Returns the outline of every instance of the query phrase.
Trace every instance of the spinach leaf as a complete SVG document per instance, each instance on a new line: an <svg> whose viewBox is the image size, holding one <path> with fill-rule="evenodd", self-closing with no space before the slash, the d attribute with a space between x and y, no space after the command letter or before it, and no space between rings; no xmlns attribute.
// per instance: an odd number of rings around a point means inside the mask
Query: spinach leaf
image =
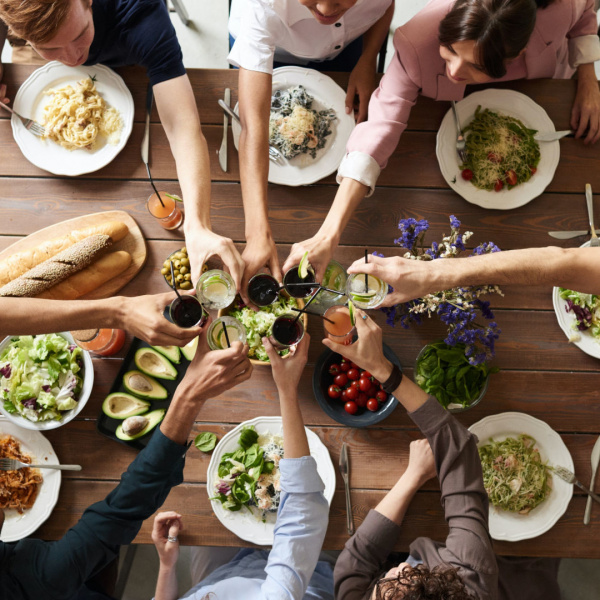
<svg viewBox="0 0 600 600"><path fill-rule="evenodd" d="M195 446L201 451L206 453L210 452L215 448L217 440L216 434L209 432L203 432L195 437L194 442Z"/></svg>

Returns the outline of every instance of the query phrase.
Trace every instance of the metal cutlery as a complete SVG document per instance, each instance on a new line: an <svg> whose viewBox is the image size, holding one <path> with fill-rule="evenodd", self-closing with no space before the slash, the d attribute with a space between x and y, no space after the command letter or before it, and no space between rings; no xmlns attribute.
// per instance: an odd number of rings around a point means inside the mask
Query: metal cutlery
<svg viewBox="0 0 600 600"><path fill-rule="evenodd" d="M592 189L590 184L586 184L586 198L588 214L591 232L590 247L600 247L600 240L597 236L594 223L593 204L593 200Z"/></svg>
<svg viewBox="0 0 600 600"><path fill-rule="evenodd" d="M347 528L347 532L350 536L354 534L354 529L349 482L349 461L347 447L345 441L342 445L339 464L340 472L344 481L346 504Z"/></svg>
<svg viewBox="0 0 600 600"><path fill-rule="evenodd" d="M280 164L285 164L285 158L278 149L273 146L269 145L269 159L273 162ZM219 99L218 103L229 116L236 121L241 124L240 118L231 107L224 103L223 100Z"/></svg>
<svg viewBox="0 0 600 600"><path fill-rule="evenodd" d="M12 458L0 458L0 471L7 471L18 470L25 467L32 468L40 468L58 470L80 471L83 468L79 465L61 465L39 464L30 464L22 462Z"/></svg>
<svg viewBox="0 0 600 600"><path fill-rule="evenodd" d="M0 106L11 113L18 117L22 122L27 130L39 137L45 136L45 128L40 124L33 119L29 119L20 115L15 111L4 103L0 102Z"/></svg>
<svg viewBox="0 0 600 600"><path fill-rule="evenodd" d="M456 149L458 155L461 163L465 163L467 158L467 153L465 149L466 144L456 109L456 102L451 100L451 104L457 130Z"/></svg>
<svg viewBox="0 0 600 600"><path fill-rule="evenodd" d="M556 141L565 137L573 137L575 133L571 130L560 130L562 131L548 132L537 132L534 136L534 140L542 142L547 142Z"/></svg>
<svg viewBox="0 0 600 600"><path fill-rule="evenodd" d="M561 466L548 467L562 479L568 483L575 485L583 491L590 496L590 498L600 503L600 496L592 492L582 484L578 481L574 473L567 469Z"/></svg>
<svg viewBox="0 0 600 600"><path fill-rule="evenodd" d="M564 240L582 236L589 235L591 231L585 230L574 230L570 231L551 231L547 233L551 236L555 238ZM595 233L600 234L600 229L597 229Z"/></svg>
<svg viewBox="0 0 600 600"><path fill-rule="evenodd" d="M592 472L590 486L590 490L593 491L598 467L600 462L600 436L599 436L593 448L591 455L591 460ZM592 498L588 497L583 521L585 525L588 525L590 521L592 505Z"/></svg>
<svg viewBox="0 0 600 600"><path fill-rule="evenodd" d="M226 172L228 167L227 160L227 146L228 126L229 122L228 115L227 111L224 112L223 135L222 142L220 147L218 151L218 157L220 166L223 171ZM224 94L224 104L230 107L231 97L231 90L228 88L226 88Z"/></svg>

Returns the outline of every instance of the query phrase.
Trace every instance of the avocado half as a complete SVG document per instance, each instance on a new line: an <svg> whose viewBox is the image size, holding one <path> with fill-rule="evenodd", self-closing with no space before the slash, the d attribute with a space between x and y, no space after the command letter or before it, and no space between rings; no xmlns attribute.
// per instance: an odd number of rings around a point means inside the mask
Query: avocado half
<svg viewBox="0 0 600 600"><path fill-rule="evenodd" d="M160 400L167 399L168 393L166 389L152 377L137 370L127 371L123 377L123 385L127 391L139 397Z"/></svg>
<svg viewBox="0 0 600 600"><path fill-rule="evenodd" d="M135 354L134 361L137 368L143 373L152 377L161 379L174 380L177 376L177 371L174 365L163 355L152 348L144 347L137 350Z"/></svg>
<svg viewBox="0 0 600 600"><path fill-rule="evenodd" d="M170 345L172 346L152 346L152 348L156 350L168 358L172 363L179 364L181 361L181 352L179 346Z"/></svg>
<svg viewBox="0 0 600 600"><path fill-rule="evenodd" d="M199 338L197 337L190 342L181 349L182 353L187 360L192 361L197 351L198 343Z"/></svg>
<svg viewBox="0 0 600 600"><path fill-rule="evenodd" d="M150 403L140 399L130 394L122 392L116 392L108 395L103 402L102 407L104 414L111 418L116 419L123 420L129 417L140 415L147 412L150 407Z"/></svg>
<svg viewBox="0 0 600 600"><path fill-rule="evenodd" d="M158 409L145 414L144 416L148 421L146 426L140 431L133 435L124 434L121 423L117 428L115 434L117 438L125 441L129 441L137 439L147 434L159 424L163 419L167 409Z"/></svg>

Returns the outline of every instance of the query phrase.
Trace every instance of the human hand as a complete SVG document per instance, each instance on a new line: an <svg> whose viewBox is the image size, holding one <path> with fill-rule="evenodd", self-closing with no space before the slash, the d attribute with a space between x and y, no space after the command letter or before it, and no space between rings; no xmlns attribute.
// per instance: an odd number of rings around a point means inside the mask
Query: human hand
<svg viewBox="0 0 600 600"><path fill-rule="evenodd" d="M7 87L6 84L2 83L3 74L3 70L4 68L1 62L0 65L0 101L4 103L4 104L8 104L10 100L9 99L6 95L7 91ZM2 47L0 44L0 52L1 54ZM1 24L0 22L0 26L1 28Z"/></svg>
<svg viewBox="0 0 600 600"><path fill-rule="evenodd" d="M393 369L392 364L385 356L383 352L382 329L363 311L354 306L354 311L358 340L352 344L347 346L333 342L328 339L323 339L323 344L335 352L340 354L371 374L380 382L385 382L391 374Z"/></svg>
<svg viewBox="0 0 600 600"><path fill-rule="evenodd" d="M189 226L185 229L186 246L190 262L192 281L195 285L202 272L203 265L213 256L217 256L222 260L225 270L229 272L236 286L236 290L240 290L244 268L244 262L231 239L214 233L208 228Z"/></svg>
<svg viewBox="0 0 600 600"><path fill-rule="evenodd" d="M267 266L275 279L281 283L282 277L276 247L270 231L266 237L262 236L258 238L248 238L247 243L242 255L242 258L245 265L243 275L240 292L240 296L245 304L251 307L253 306L247 294L248 283L250 279L260 271L263 267Z"/></svg>
<svg viewBox="0 0 600 600"><path fill-rule="evenodd" d="M580 77L578 81L576 97L573 104L571 116L571 127L575 132L575 138L581 138L587 129L587 134L584 140L584 144L595 143L600 139L600 92L592 64L591 75L585 75L580 71ZM587 67L587 65L582 65L582 67Z"/></svg>
<svg viewBox="0 0 600 600"><path fill-rule="evenodd" d="M432 261L425 261L413 260L400 257L391 257L385 258L371 255L367 264L363 259L358 259L348 269L348 274L359 273L364 273L378 277L393 287L394 291L386 296L381 305L383 307L392 306L396 304L409 301L440 290L432 289L436 286L432 280Z"/></svg>
<svg viewBox="0 0 600 600"><path fill-rule="evenodd" d="M184 346L202 333L203 327L182 328L172 323L165 318L163 311L176 297L174 292L166 292L161 294L132 297L121 297L113 299L117 310L117 326L122 329L152 345L164 346L169 345Z"/></svg>
<svg viewBox="0 0 600 600"><path fill-rule="evenodd" d="M179 555L180 545L178 539L178 535L183 529L181 515L173 511L164 511L157 514L154 519L153 527L151 536L158 553L161 566L171 568L176 565ZM169 542L169 538L177 540Z"/></svg>
<svg viewBox="0 0 600 600"><path fill-rule="evenodd" d="M373 61L367 60L361 57L350 74L345 103L346 107L346 113L350 114L354 113L356 123L360 123L367 120L368 114L368 105L372 94L376 87L376 67ZM358 96L358 104L356 101L356 96Z"/></svg>
<svg viewBox="0 0 600 600"><path fill-rule="evenodd" d="M325 273L327 267L332 257L335 246L329 240L316 236L299 243L295 243L292 247L289 255L283 266L284 273L293 267L298 265L306 252L308 252L308 259L315 273L316 282L321 282Z"/></svg>
<svg viewBox="0 0 600 600"><path fill-rule="evenodd" d="M280 396L296 396L298 385L306 364L310 339L309 335L306 331L300 343L293 350L289 356L285 359L281 357L271 343L268 338L264 337L262 341L270 361L274 380L276 384Z"/></svg>
<svg viewBox="0 0 600 600"><path fill-rule="evenodd" d="M3 525L5 518L5 514L2 508L0 508L0 533L1 533Z"/></svg>
<svg viewBox="0 0 600 600"><path fill-rule="evenodd" d="M414 482L416 487L420 488L425 482L437 475L434 457L431 447L427 439L420 439L411 442L409 449L409 461L408 466L403 476Z"/></svg>

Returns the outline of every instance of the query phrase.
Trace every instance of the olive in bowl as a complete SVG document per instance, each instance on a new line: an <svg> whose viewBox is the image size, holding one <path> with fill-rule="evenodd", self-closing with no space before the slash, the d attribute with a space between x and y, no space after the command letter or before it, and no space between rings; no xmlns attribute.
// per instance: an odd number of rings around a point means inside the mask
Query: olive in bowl
<svg viewBox="0 0 600 600"><path fill-rule="evenodd" d="M172 260L176 285L177 289L190 290L194 288L191 277L190 261L188 256L186 247L183 248L170 254L168 258L164 262L161 271L168 285L172 288L170 263ZM202 272L208 271L208 266L204 263Z"/></svg>

